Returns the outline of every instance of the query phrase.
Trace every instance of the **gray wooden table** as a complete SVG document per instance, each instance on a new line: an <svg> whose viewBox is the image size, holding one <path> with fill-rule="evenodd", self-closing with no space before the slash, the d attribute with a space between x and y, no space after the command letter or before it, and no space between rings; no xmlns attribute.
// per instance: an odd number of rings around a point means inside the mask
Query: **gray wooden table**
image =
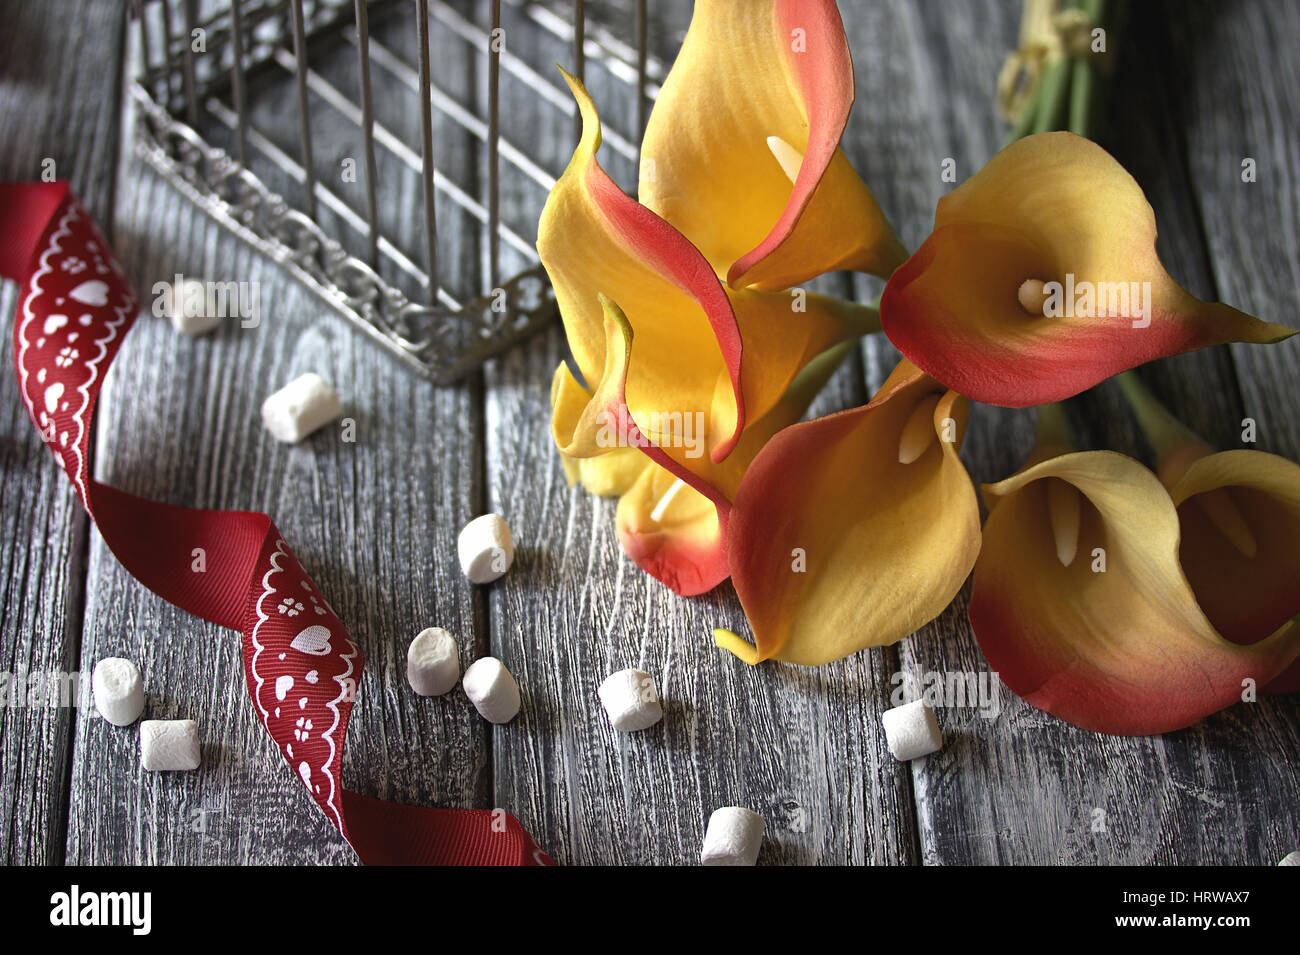
<svg viewBox="0 0 1300 955"><path fill-rule="evenodd" d="M1140 739L1094 736L1039 712L1002 690L995 719L968 707L941 710L945 750L909 766L889 757L879 725L897 674L987 670L965 620L965 594L937 621L901 644L814 670L769 663L753 670L711 646L710 628L744 624L729 584L698 600L679 600L626 561L613 534L614 503L567 488L548 436L548 381L565 348L558 326L452 388L435 388L415 378L265 260L195 211L134 156L121 121L127 85L124 3L8 0L0 43L0 178L35 179L48 157L100 219L138 290L178 273L261 282L265 318L257 330L229 326L194 341L147 317L128 336L100 402L96 471L102 481L172 503L270 512L368 655L346 755L345 781L360 792L402 802L510 810L561 863L687 863L696 859L706 818L717 805L747 804L769 820L762 863L1271 863L1300 846L1300 700L1289 696L1236 707L1179 733ZM136 734L109 727L90 708L0 708L0 858L11 863L352 863L353 855L312 806L256 721L244 689L237 635L190 617L154 597L122 571L84 515L22 409L11 374L0 374L0 670L88 672L106 654L132 657L145 675L149 717L197 719L205 742L200 772L156 775L139 770ZM1172 273L1194 292L1294 326L1300 322L1300 7L1289 0L1182 3L1137 3L1098 137L1143 183L1161 224L1160 251ZM997 149L1003 132L991 106L994 77L1017 32L1018 5L1010 0L844 0L841 5L855 56L859 92L845 147L911 248L927 235L946 157L964 179ZM1300 340L1270 349L1235 345L1158 363L1141 374L1173 409L1220 447L1238 447L1243 416L1258 420L1260 449L1300 458ZM417 699L404 684L404 647L417 630L436 623L459 635L464 659L491 652L511 666L526 694L520 718L496 728L478 719L465 698ZM267 392L308 369L334 381L359 429L355 445L321 434L297 448L278 445L261 430L256 409ZM490 509L507 514L521 543L514 570L496 586L474 593L455 567L454 535L467 518ZM616 737L594 693L605 673L633 665L657 674L667 717L650 732ZM963 456L977 482L1014 471L1027 451L1032 414L978 407ZM1105 385L1070 406L1086 443L1150 457L1116 390ZM897 359L885 340L868 339L816 406L822 412L864 401ZM690 9L684 0L655 0L653 49L669 57ZM874 297L878 282L832 276L831 290ZM1242 158L1257 160L1258 182L1240 181ZM3 284L0 311L12 315L17 288Z"/></svg>

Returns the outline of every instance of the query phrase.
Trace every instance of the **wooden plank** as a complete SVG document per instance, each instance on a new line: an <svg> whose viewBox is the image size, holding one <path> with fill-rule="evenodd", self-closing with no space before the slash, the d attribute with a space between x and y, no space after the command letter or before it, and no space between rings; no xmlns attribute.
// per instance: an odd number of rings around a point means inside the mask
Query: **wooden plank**
<svg viewBox="0 0 1300 955"><path fill-rule="evenodd" d="M945 709L939 716L949 740L943 752L913 766L923 856L926 863L1195 863L1271 861L1271 852L1261 852L1260 829L1285 829L1291 812L1262 794L1288 777L1282 722L1268 704L1248 711L1240 707L1180 733L1146 739L1104 737L1084 732L1031 708L1002 688L998 716L986 720L974 709ZM1009 3L932 6L901 3L881 6L873 31L880 48L910 53L882 59L881 69L896 68L873 87L891 91L880 108L918 117L900 128L913 140L903 145L936 193L918 210L870 171L875 156L889 157L887 119L860 146L870 181L910 242L926 234L939 190L937 167L944 157L957 158L960 180L996 150L1001 131L992 114L992 90L1002 54L1015 41L1017 8ZM1103 141L1146 187L1162 227L1160 251L1173 273L1198 295L1213 291L1188 186L1171 107L1183 91L1160 65L1186 58L1144 14L1120 41L1125 52L1110 113L1120 120ZM1169 360L1142 372L1153 387L1211 439L1223 440L1239 410L1227 355L1221 350ZM926 673L979 673L988 670L966 621L966 592L939 620L901 645L903 668L919 678ZM995 480L1016 470L1030 448L1030 414L978 406L963 455L976 481ZM1082 445L1137 453L1146 451L1116 390L1108 385L1070 404ZM1245 778L1272 818L1262 823L1237 795ZM877 378L893 360L883 348Z"/></svg>
<svg viewBox="0 0 1300 955"><path fill-rule="evenodd" d="M66 480L42 443L23 407L12 371L11 319L18 301L18 286L6 282L0 290L0 311L5 317L5 334L0 337L0 509L6 517L0 530L0 658L10 705L0 708L0 860L7 864L54 864L62 861L73 712L68 706L22 705L23 696L14 692L17 681L77 671L87 522ZM77 32L64 30L66 15L55 4L31 1L6 5L4 30L0 35L0 59L6 64L0 82L0 180L40 179L47 158L60 178L67 178L89 208L103 215L112 207L118 129L114 118L124 6L107 0L79 5Z"/></svg>
<svg viewBox="0 0 1300 955"><path fill-rule="evenodd" d="M549 433L549 381L565 350L559 329L488 366L487 457L490 506L504 513L517 533L518 551L513 572L492 588L490 607L493 650L514 670L525 692L524 710L514 723L494 730L494 777L497 802L520 816L558 861L570 864L688 864L697 861L707 815L721 805L742 804L762 813L769 823L761 863L896 863L914 860L914 835L906 774L887 752L877 719L884 702L877 690L894 667L887 654L863 654L817 670L772 663L752 669L712 646L711 627L745 628L743 614L729 583L702 598L682 600L648 577L623 555L614 533L615 503L566 486ZM595 692L605 675L631 665L654 674L667 710L663 723L641 734L614 734ZM821 413L865 401L861 367L855 360L839 374L816 410ZM558 129L538 145L539 154L564 161L571 146L567 129ZM589 61L589 82L599 105L618 101ZM531 62L568 61L563 49L528 51ZM679 31L667 31L670 56Z"/></svg>
<svg viewBox="0 0 1300 955"><path fill-rule="evenodd" d="M488 733L462 692L434 700L415 697L405 682L405 650L411 638L424 626L443 625L459 638L464 664L486 651L482 598L471 593L456 564L455 533L477 508L481 492L481 423L472 386L438 389L418 379L270 263L205 218L154 174L132 161L116 209L116 250L147 303L154 283L180 273L205 278L259 283L263 318L258 328L241 328L234 319L201 340L178 337L164 320L145 314L126 341L101 398L97 476L136 494L193 506L264 509L271 516L368 656L344 763L344 783L358 792L404 803L482 808L489 805ZM92 535L82 666L108 655L125 655L141 665L148 699L146 718L194 718L203 739L203 765L197 773L159 774L139 770L137 731L113 728L92 715L78 722L67 857L79 863L351 863L355 856L313 806L255 718L244 685L238 635L187 616L146 591L122 570L96 533ZM258 407L267 393L309 369L333 382L355 427L356 443L346 443L335 425L292 448L278 444L261 429ZM446 259L448 268L472 269L476 248L472 235ZM400 182L380 194L383 201L419 194Z"/></svg>
<svg viewBox="0 0 1300 955"><path fill-rule="evenodd" d="M1254 1L1224 11L1207 2L1176 9L1168 24L1182 55L1169 82L1183 84L1181 125L1187 145L1191 186L1207 244L1209 271L1217 297L1258 316L1295 327L1300 325L1300 169L1300 68L1292 41L1300 30L1300 8L1283 0ZM1207 747L1224 754L1218 773L1233 781L1233 795L1222 812L1239 814L1244 844L1239 856L1271 864L1300 846L1300 699L1292 695L1266 699L1230 720L1210 722L1203 730ZM1300 461L1300 396L1295 387L1300 367L1300 343L1293 339L1276 346L1231 345L1242 402L1240 416L1225 416L1215 436L1221 448L1241 447L1241 417L1250 416L1258 425L1258 448ZM1247 156L1256 160L1257 180L1242 182L1242 162ZM1205 399L1199 388L1179 412ZM1205 55L1205 37L1213 37L1213 55Z"/></svg>

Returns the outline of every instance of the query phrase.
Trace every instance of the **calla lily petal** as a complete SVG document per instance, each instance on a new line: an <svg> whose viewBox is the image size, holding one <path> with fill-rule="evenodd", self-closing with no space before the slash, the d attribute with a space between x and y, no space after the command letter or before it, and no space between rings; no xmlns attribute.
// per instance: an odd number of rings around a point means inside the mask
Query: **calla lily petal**
<svg viewBox="0 0 1300 955"><path fill-rule="evenodd" d="M637 565L680 595L693 596L713 589L728 577L724 531L727 507L707 497L664 468L652 464L642 474L630 490L620 498L616 518L616 531L624 550Z"/></svg>
<svg viewBox="0 0 1300 955"><path fill-rule="evenodd" d="M625 372L626 403L634 417L645 422L657 415L704 415L710 460L721 461L733 450L748 419L760 417L777 404L801 368L826 348L879 327L874 309L813 294L725 289L699 251L669 224L619 190L595 161L600 122L582 84L565 74L584 118L584 136L569 166L548 199L539 227L538 249L553 284L576 365L587 383L603 379L609 354L600 298L603 293L616 301L637 335L637 358ZM560 384L558 398L565 408L581 401L576 378Z"/></svg>
<svg viewBox="0 0 1300 955"><path fill-rule="evenodd" d="M620 447L613 439L618 437L611 427L624 404L632 334L631 328L618 308L602 296L598 297L604 316L603 338L606 350L602 365L602 375L593 394L575 380L567 365L562 363L553 378L551 394L552 412L552 435L561 453L570 457L585 458L597 456Z"/></svg>
<svg viewBox="0 0 1300 955"><path fill-rule="evenodd" d="M1300 654L1300 627L1288 623L1252 646L1239 646L1221 637L1200 607L1179 565L1179 518L1169 494L1151 472L1133 459L1110 452L1077 452L1045 460L983 490L991 510L975 575L969 611L972 626L988 661L1012 690L1034 705L1087 730L1124 735L1156 734L1184 727L1239 700L1246 678L1266 684ZM1049 510L1049 484L1062 481L1081 495L1077 558L1066 567L1059 558Z"/></svg>
<svg viewBox="0 0 1300 955"><path fill-rule="evenodd" d="M606 322L599 295L606 294L637 322L640 362L628 375L626 386L631 407L703 410L712 405L717 377L724 374L730 385L733 428L719 450L724 456L744 425L744 410L740 400L740 332L732 307L707 261L678 231L620 191L595 160L601 134L595 107L582 84L565 73L583 118L583 135L573 157L549 196L539 223L538 251L554 287L570 347L582 377L588 382L599 381L604 372Z"/></svg>
<svg viewBox="0 0 1300 955"><path fill-rule="evenodd" d="M851 268L886 276L907 257L880 209L838 146L854 97L852 60L834 0L697 0L689 30L650 116L642 146L640 200L689 237L733 287L789 288L832 269Z"/></svg>
<svg viewBox="0 0 1300 955"><path fill-rule="evenodd" d="M882 324L888 337L911 361L948 386L979 402L1018 407L1061 400L1122 371L1157 358L1229 341L1272 343L1291 336L1296 330L1260 321L1226 305L1199 301L1175 283L1157 258L1155 217L1136 181L1102 147L1070 132L1035 134L1008 145L967 182L939 201L932 236L888 281L881 303Z"/></svg>
<svg viewBox="0 0 1300 955"><path fill-rule="evenodd" d="M606 352L602 377L595 395L577 381L566 364L560 363L553 378L551 392L552 430L569 484L580 483L591 493L601 496L619 495L629 490L651 463L639 450L618 444L617 435L610 426L623 406L630 330L615 309L602 302L605 313L605 334Z"/></svg>
<svg viewBox="0 0 1300 955"><path fill-rule="evenodd" d="M726 528L730 512L730 503L749 463L774 434L798 420L851 349L847 343L827 351L806 365L776 407L746 429L736 450L723 464L701 467L702 476L680 466L674 471L652 462L632 489L620 499L616 522L618 536L627 554L643 569L679 594L690 596L708 591L729 577ZM662 453L657 448L645 454Z"/></svg>
<svg viewBox="0 0 1300 955"><path fill-rule="evenodd" d="M1180 563L1202 609L1219 633L1236 644L1253 644L1300 615L1300 465L1269 453L1247 450L1234 450L1207 455L1192 463L1169 491L1180 519L1181 537L1179 551ZM1226 494L1254 546L1249 556L1225 533L1212 501ZM1300 685L1279 686L1275 680L1267 687L1274 691L1300 689Z"/></svg>
<svg viewBox="0 0 1300 955"><path fill-rule="evenodd" d="M760 451L742 480L729 520L728 547L733 580L754 634L755 645L723 635L718 643L750 663L772 658L805 665L820 665L867 647L892 644L940 614L958 592L975 561L980 545L979 512L972 484L956 453L967 419L968 402L903 361L868 405L785 428ZM922 413L930 419L929 445L916 454L914 426L908 424Z"/></svg>

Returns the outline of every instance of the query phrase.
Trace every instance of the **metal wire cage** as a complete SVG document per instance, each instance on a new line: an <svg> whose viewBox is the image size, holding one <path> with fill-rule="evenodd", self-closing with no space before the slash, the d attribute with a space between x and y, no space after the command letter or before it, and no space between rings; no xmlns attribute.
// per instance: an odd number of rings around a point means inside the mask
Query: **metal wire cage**
<svg viewBox="0 0 1300 955"><path fill-rule="evenodd" d="M280 264L423 377L447 383L545 325L555 314L554 296L534 249L537 216L573 145L577 111L567 91L529 62L564 62L623 108L605 117L606 161L616 179L636 181L637 143L664 67L647 55L646 0L593 1L495 0L132 0L140 67L135 84L137 150L146 161L207 213Z"/></svg>

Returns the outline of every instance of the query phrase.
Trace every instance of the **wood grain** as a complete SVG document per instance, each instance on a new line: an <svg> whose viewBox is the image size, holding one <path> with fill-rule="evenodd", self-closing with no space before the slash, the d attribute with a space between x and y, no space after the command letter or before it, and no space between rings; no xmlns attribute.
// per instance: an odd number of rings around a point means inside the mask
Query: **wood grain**
<svg viewBox="0 0 1300 955"><path fill-rule="evenodd" d="M907 767L889 757L878 723L899 674L987 672L966 620L966 593L936 622L902 643L814 670L772 663L751 669L712 647L711 627L745 628L730 585L693 601L675 597L624 558L614 534L614 503L567 487L548 434L550 376L567 351L558 326L449 390L420 383L277 269L204 218L133 157L118 133L125 20L119 3L80 4L74 32L59 30L59 3L12 3L0 43L0 175L32 179L48 155L100 219L142 297L174 273L260 283L263 324L187 340L147 313L128 337L101 399L95 472L102 481L172 503L268 511L369 656L345 760L347 785L401 803L508 808L564 864L692 864L711 810L747 804L769 821L762 864L1272 863L1300 843L1300 717L1295 696L1239 706L1176 734L1136 740L1087 734L1024 704L1002 687L993 719L968 706L941 710L946 749ZM86 670L107 654L134 658L145 675L149 717L197 719L204 742L202 770L189 774L142 773L136 730L110 727L91 710L0 708L0 861L46 863L352 863L354 857L308 800L254 718L243 685L237 634L200 622L157 599L124 573L86 520L24 414L11 379L1 374L0 669ZM1300 67L1287 43L1300 31L1300 12L1284 0L1252 0L1231 6L1167 1L1133 5L1098 138L1138 178L1156 210L1163 262L1189 290L1294 326L1300 321ZM889 0L840 5L855 57L857 102L844 147L911 248L929 233L944 159L955 159L959 183L994 153L1004 134L991 106L997 69L1016 36L1020 5L1010 0L939 4ZM1213 443L1237 448L1243 416L1257 418L1260 449L1300 458L1295 341L1271 348L1234 345L1156 363L1140 373L1156 394ZM515 722L488 728L458 689L447 699L417 699L404 682L405 645L421 627L437 624L461 640L462 664L491 651L515 672L526 698ZM307 369L331 379L356 425L355 444L330 428L289 449L262 431L257 410L264 395ZM573 123L552 108L536 109L528 81L502 76L503 133L554 173L568 160ZM1033 413L978 407L962 455L977 483L1011 474L1029 450ZM469 588L455 564L455 534L467 519L488 509L505 514L519 545L512 573L490 588ZM665 702L665 721L642 734L614 734L594 692L607 673L632 665L653 673ZM1149 450L1114 386L1103 386L1067 404L1082 447L1118 449L1149 460ZM813 413L861 404L892 368L898 353L876 335L835 376ZM439 206L443 264L460 290L485 286L483 231ZM419 259L419 184L397 164L380 162L384 222ZM503 4L508 48L556 86L568 47L524 24L519 6ZM482 144L439 128L439 165L471 192L484 174ZM631 137L632 98L589 57L588 81L609 129ZM688 2L653 4L651 53L670 60L690 14ZM540 200L535 186L506 177L502 219L530 239ZM256 118L287 149L295 116L288 98L263 103ZM413 120L375 71L381 120L409 139ZM341 156L358 153L333 118L319 130L345 144L317 154L319 176L336 175ZM481 61L443 78L457 96L485 96ZM880 282L832 275L819 288L871 301ZM463 41L435 29L435 68L463 55ZM635 165L606 147L601 156L620 185L633 186ZM409 38L376 16L376 34L405 55ZM1240 182L1243 157L1258 160L1258 182ZM16 288L4 285L0 307L12 314ZM342 89L355 77L321 63ZM361 184L337 184L359 206Z"/></svg>
<svg viewBox="0 0 1300 955"><path fill-rule="evenodd" d="M1285 852L1276 835L1294 829L1293 799L1264 798L1262 786L1294 794L1294 700L1233 709L1180 733L1145 740L1088 734L1030 707L1002 688L1000 712L989 720L971 708L945 709L939 718L949 740L943 752L913 765L915 792L924 861L929 864L1162 863L1271 862ZM1173 273L1195 293L1212 298L1215 291L1173 107L1186 88L1161 65L1188 61L1186 51L1160 33L1175 12L1144 9L1119 42L1123 54L1108 110L1114 124L1101 138L1146 188L1161 225L1160 252ZM916 87L915 102L926 104L938 88L942 123L916 125L910 147L920 169L934 170L943 155L957 158L960 170L974 170L996 148L999 129L991 110L990 78L996 75L1000 49L1014 40L1014 20L1005 4L950 7L898 4L877 23L888 49L907 48L906 39L888 32L902 23L924 38L919 49L887 82L891 91ZM1241 415L1231 358L1224 348L1159 362L1141 373L1154 389L1210 440L1230 440ZM903 668L914 674L980 673L988 669L969 630L965 593L938 621L902 644ZM1030 448L1029 414L982 407L977 408L963 454L976 481L994 480L1015 471ZM1143 455L1147 450L1114 386L1104 386L1070 404L1082 447L1106 447ZM901 229L906 236L923 235L903 207ZM976 50L967 52L960 38L980 35ZM865 143L859 149L869 169L872 154Z"/></svg>
<svg viewBox="0 0 1300 955"><path fill-rule="evenodd" d="M118 132L115 115L120 96L118 81L123 10L121 4L106 0L79 5L79 30L70 35L63 29L64 14L44 1L7 4L0 44L0 180L38 179L51 159L55 175L68 179L87 206L102 217L112 209ZM38 435L20 399L12 368L12 334L6 332L0 340L0 514L0 661L12 705L15 681L77 671L85 567L86 519L67 482ZM69 706L0 706L0 862L50 864L62 861L73 711ZM0 289L0 313L12 317L18 300L18 286L7 281Z"/></svg>
<svg viewBox="0 0 1300 955"><path fill-rule="evenodd" d="M558 330L488 367L487 469L490 503L512 523L520 546L514 569L491 593L492 646L518 676L527 698L520 719L494 731L494 771L497 799L525 822L558 860L571 864L688 864L697 861L705 824L712 810L724 805L748 805L768 821L762 864L901 863L915 858L907 774L888 754L878 722L881 699L875 691L893 668L889 654L863 654L827 667L812 669L776 664L750 668L714 647L709 633L716 625L744 630L744 616L729 584L699 599L679 599L625 558L613 532L615 503L567 487L549 433L549 381L565 350ZM666 709L663 722L640 734L614 734L595 692L606 674L634 665L654 675ZM821 412L866 400L857 361L844 368L823 400ZM602 77L589 66L589 85L602 108ZM541 154L572 148L564 128L561 143L543 142Z"/></svg>
<svg viewBox="0 0 1300 955"><path fill-rule="evenodd" d="M463 694L428 700L411 694L405 680L405 648L418 629L439 624L459 637L465 664L483 651L482 609L455 565L455 533L471 515L478 490L477 454L482 438L469 387L437 389L414 377L269 263L208 221L155 175L135 167L117 207L115 246L138 290L175 274L260 283L264 320L255 330L231 321L203 339L179 337L165 320L145 314L126 340L101 397L97 477L134 493L192 506L262 509L270 514L368 657L344 761L344 783L364 794L425 805L482 806L488 802L487 733ZM193 619L144 590L122 570L95 533L91 546L83 667L106 655L125 655L140 664L148 698L146 718L193 718L200 724L204 767L195 774L148 774L139 769L136 729L115 729L89 713L77 727L67 859L87 863L351 863L355 857L311 803L253 715L243 683L238 634ZM309 369L333 382L356 426L356 443L346 443L335 425L294 447L279 445L261 429L258 407L267 393Z"/></svg>

